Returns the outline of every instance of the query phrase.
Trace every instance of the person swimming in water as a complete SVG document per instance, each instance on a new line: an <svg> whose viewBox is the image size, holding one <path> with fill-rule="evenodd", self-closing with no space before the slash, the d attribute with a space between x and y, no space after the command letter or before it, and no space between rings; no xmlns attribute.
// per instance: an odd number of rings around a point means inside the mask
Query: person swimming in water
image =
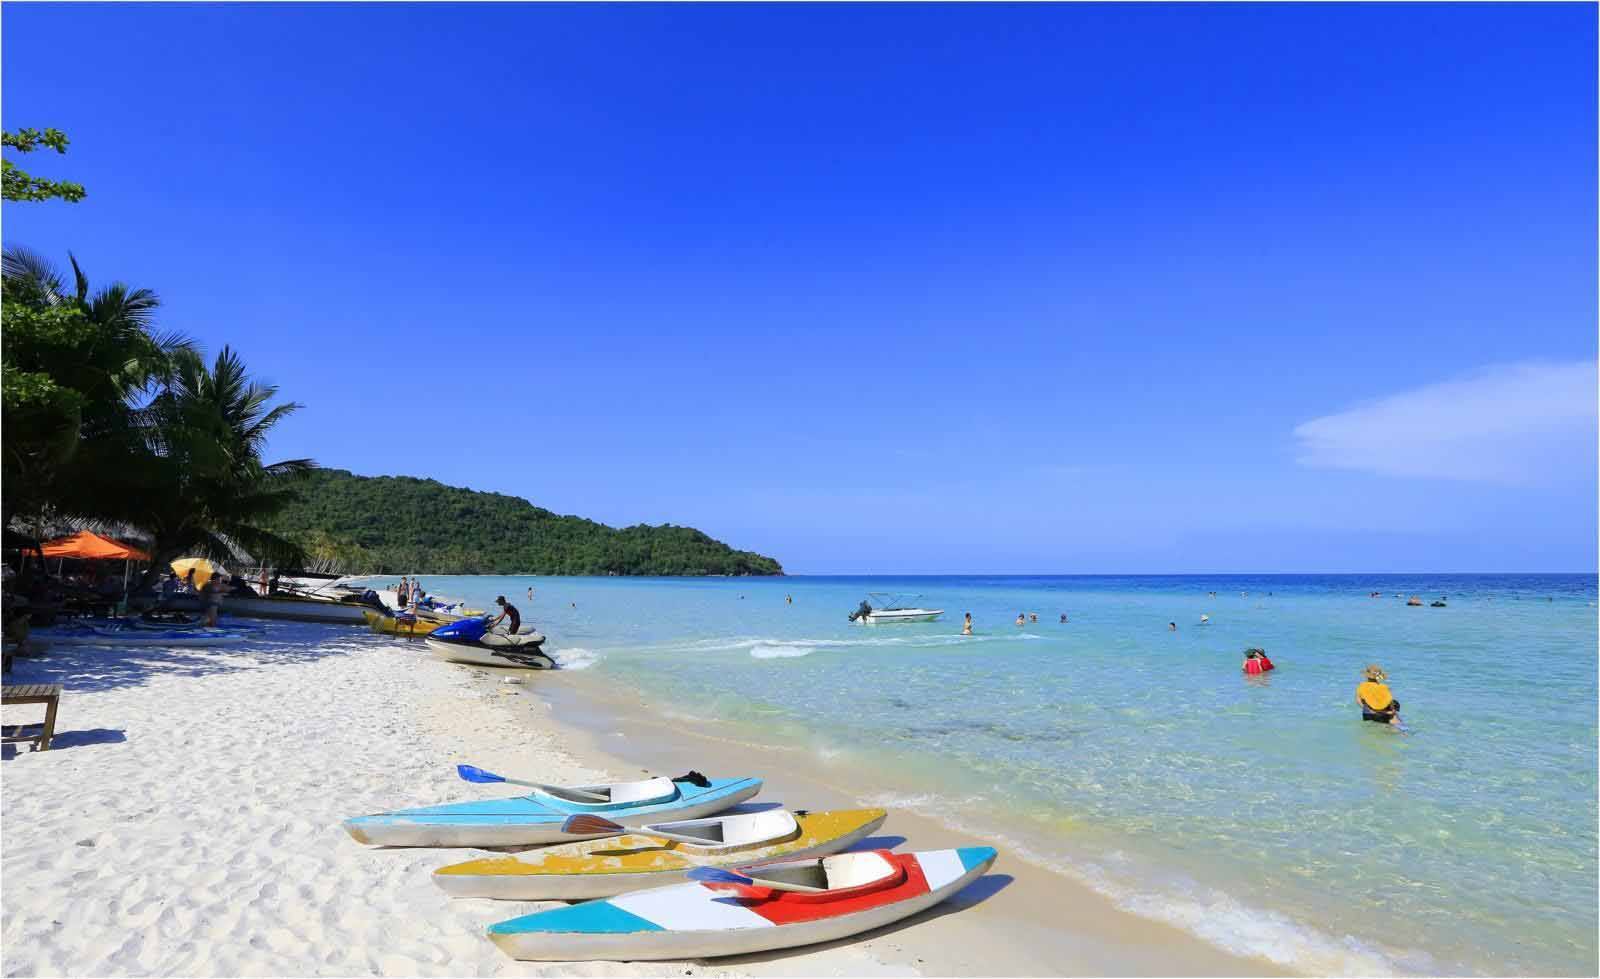
<svg viewBox="0 0 1600 979"><path fill-rule="evenodd" d="M1025 613L1019 612L1014 623L1019 627L1024 627L1026 624Z"/></svg>
<svg viewBox="0 0 1600 979"><path fill-rule="evenodd" d="M1066 613L1060 613L1060 623L1065 624L1069 622L1068 617Z"/></svg>
<svg viewBox="0 0 1600 979"><path fill-rule="evenodd" d="M1169 631L1174 632L1178 631L1175 622L1169 622Z"/></svg>
<svg viewBox="0 0 1600 979"><path fill-rule="evenodd" d="M972 616L970 612L965 613L962 634L964 636L969 636L973 635Z"/></svg>
<svg viewBox="0 0 1600 979"><path fill-rule="evenodd" d="M1393 695L1386 683L1387 677L1380 666L1373 664L1364 669L1364 681L1357 686L1356 701L1361 708L1363 720L1394 725L1399 724L1400 702Z"/></svg>
<svg viewBox="0 0 1600 979"><path fill-rule="evenodd" d="M1248 675L1261 675L1276 668L1270 660L1263 649L1257 648L1250 648L1245 651L1245 659L1242 666L1242 672Z"/></svg>

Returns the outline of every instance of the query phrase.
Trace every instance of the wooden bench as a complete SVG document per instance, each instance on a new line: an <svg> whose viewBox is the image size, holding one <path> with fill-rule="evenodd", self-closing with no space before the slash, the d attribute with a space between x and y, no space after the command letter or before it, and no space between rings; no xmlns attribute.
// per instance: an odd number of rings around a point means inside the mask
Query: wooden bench
<svg viewBox="0 0 1600 979"><path fill-rule="evenodd" d="M9 684L0 687L0 704L6 705L21 704L45 704L46 712L41 731L37 734L23 734L23 729L30 725L11 725L0 730L0 743L32 741L38 751L48 750L53 736L58 705L62 689L61 684Z"/></svg>

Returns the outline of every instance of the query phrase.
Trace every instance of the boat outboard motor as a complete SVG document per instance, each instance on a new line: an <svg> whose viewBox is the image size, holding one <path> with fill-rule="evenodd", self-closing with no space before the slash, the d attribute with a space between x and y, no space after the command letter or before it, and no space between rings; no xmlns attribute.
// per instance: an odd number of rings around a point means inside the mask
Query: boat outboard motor
<svg viewBox="0 0 1600 979"><path fill-rule="evenodd" d="M872 607L868 601L863 600L859 608L853 613L849 614L848 621L854 622L867 616L873 611Z"/></svg>

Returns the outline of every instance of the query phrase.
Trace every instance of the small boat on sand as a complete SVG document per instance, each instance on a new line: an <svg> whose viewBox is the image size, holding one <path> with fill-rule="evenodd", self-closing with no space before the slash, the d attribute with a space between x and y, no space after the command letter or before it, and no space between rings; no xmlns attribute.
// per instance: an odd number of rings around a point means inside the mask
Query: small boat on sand
<svg viewBox="0 0 1600 979"><path fill-rule="evenodd" d="M305 596L275 591L262 596L246 589L236 593L224 595L220 602L221 610L229 614L247 617L339 624L365 625L365 611L373 607L371 603L347 596L341 599Z"/></svg>
<svg viewBox="0 0 1600 979"><path fill-rule="evenodd" d="M691 820L651 823L631 831L616 827L624 835L553 846L528 853L481 858L446 866L434 871L433 880L451 896L515 900L578 900L611 896L635 890L681 882L689 871L702 866L724 867L770 860L821 856L846 850L879 829L887 816L882 808L812 812L775 809ZM567 828L582 828L585 821L604 822L586 814L569 818Z"/></svg>
<svg viewBox="0 0 1600 979"><path fill-rule="evenodd" d="M344 821L345 828L358 842L386 846L491 847L570 842L614 835L609 833L569 834L562 828L570 815L593 812L621 825L634 827L667 818L693 819L713 815L756 796L763 784L760 778L707 779L691 773L675 780L663 777L605 785L566 787L542 786L525 796L421 807L357 817Z"/></svg>
<svg viewBox="0 0 1600 979"><path fill-rule="evenodd" d="M921 596L904 596L887 593L869 593L868 598L862 601L858 609L849 615L849 621L867 624L878 624L912 622L929 622L937 620L943 613L943 609L933 609L903 604L907 599L914 599Z"/></svg>
<svg viewBox="0 0 1600 979"><path fill-rule="evenodd" d="M690 873L691 881L522 916L488 926L488 937L513 959L543 961L688 959L753 953L836 940L875 929L915 914L956 893L987 872L997 855L993 848L982 846L899 854L883 850L839 854L818 859L746 866L730 871L704 867Z"/></svg>
<svg viewBox="0 0 1600 979"><path fill-rule="evenodd" d="M384 612L368 609L363 612L368 625L374 632L405 636L424 636L454 620L438 618L422 614L413 614Z"/></svg>

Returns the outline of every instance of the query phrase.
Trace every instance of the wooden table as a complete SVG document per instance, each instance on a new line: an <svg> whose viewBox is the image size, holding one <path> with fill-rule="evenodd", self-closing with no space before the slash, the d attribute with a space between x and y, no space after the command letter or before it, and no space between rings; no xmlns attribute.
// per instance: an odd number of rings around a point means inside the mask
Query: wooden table
<svg viewBox="0 0 1600 979"><path fill-rule="evenodd" d="M53 736L58 705L62 689L61 684L9 684L0 687L0 704L6 705L39 703L47 706L41 733L35 735L20 733L26 725L12 725L4 728L0 738L0 743L28 741L34 742L38 751L48 750Z"/></svg>

